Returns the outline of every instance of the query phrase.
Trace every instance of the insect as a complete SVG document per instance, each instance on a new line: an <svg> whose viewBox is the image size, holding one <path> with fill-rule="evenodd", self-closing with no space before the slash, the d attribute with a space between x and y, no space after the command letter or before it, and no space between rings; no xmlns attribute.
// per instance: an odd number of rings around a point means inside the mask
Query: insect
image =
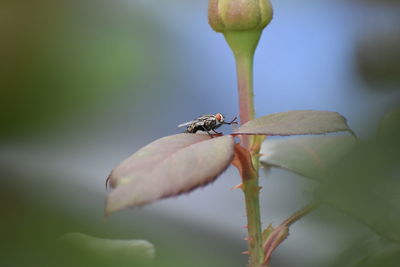
<svg viewBox="0 0 400 267"><path fill-rule="evenodd" d="M189 133L195 133L200 130L200 131L204 131L207 132L211 137L210 131L212 131L216 134L222 134L214 130L225 124L229 125L233 124L237 124L236 119L238 118L236 117L230 122L225 122L224 119L223 115L219 113L216 114L209 114L201 116L194 120L178 125L178 127L187 127L186 132Z"/></svg>

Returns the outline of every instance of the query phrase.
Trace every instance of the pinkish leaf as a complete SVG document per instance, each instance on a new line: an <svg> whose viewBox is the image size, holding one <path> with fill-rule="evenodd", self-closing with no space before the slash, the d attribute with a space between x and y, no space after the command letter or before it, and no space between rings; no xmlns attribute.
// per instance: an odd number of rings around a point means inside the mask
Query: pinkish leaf
<svg viewBox="0 0 400 267"><path fill-rule="evenodd" d="M129 207L140 206L154 201L163 198L180 194L189 191L212 181L217 177L228 167L232 160L234 152L234 139L231 135L211 138L207 135L199 134L188 134L184 133L165 137L157 140L144 147L132 155L113 170L108 179L111 185L115 190L111 192L108 196L106 204L106 214Z"/></svg>
<svg viewBox="0 0 400 267"><path fill-rule="evenodd" d="M288 237L289 233L289 228L285 225L281 225L276 228L272 230L272 227L269 226L270 229L266 229L266 231L269 231L267 239L265 240L263 245L264 255L264 264L268 264L270 262L271 256L274 250Z"/></svg>
<svg viewBox="0 0 400 267"><path fill-rule="evenodd" d="M247 122L234 131L234 135L242 134L257 135L277 135L281 136L313 134L320 134L332 132L347 131L352 132L349 128L346 122L346 119L338 113L325 111L303 110L299 110L295 111L289 111L272 114L255 119Z"/></svg>

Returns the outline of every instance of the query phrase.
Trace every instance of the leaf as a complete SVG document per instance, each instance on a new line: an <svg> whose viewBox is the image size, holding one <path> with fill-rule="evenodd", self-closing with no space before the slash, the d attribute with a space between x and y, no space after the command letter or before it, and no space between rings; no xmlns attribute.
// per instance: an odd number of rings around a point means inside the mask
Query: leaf
<svg viewBox="0 0 400 267"><path fill-rule="evenodd" d="M354 267L383 267L381 266L388 267L398 267L400 262L400 248L396 247L398 248L388 250L381 252L378 254L370 255L366 257L362 260L356 264L355 263Z"/></svg>
<svg viewBox="0 0 400 267"><path fill-rule="evenodd" d="M400 133L400 108L398 107L397 107L386 113L384 117L382 118L378 131L378 137L383 138L392 138L390 137L398 138L398 137Z"/></svg>
<svg viewBox="0 0 400 267"><path fill-rule="evenodd" d="M112 171L108 179L115 190L110 193L107 199L106 206L106 214L129 207L139 206L163 198L176 195L193 190L193 189L206 184L212 181L217 177L228 167L232 160L234 152L234 139L231 135L211 138L207 135L199 134L178 134L159 139L142 148L127 159Z"/></svg>
<svg viewBox="0 0 400 267"><path fill-rule="evenodd" d="M276 135L281 136L315 134L321 134L333 132L348 131L352 133L347 124L345 118L338 113L325 111L301 110L296 111L290 111L272 114L255 119L247 122L234 131L234 135L244 134L253 135Z"/></svg>
<svg viewBox="0 0 400 267"><path fill-rule="evenodd" d="M356 144L356 140L351 136L342 136L306 136L289 138L273 139L267 139L263 144L260 152L262 155L260 159L261 163L290 170L306 177L310 177L316 179L321 179L335 163L339 159L349 152L352 147Z"/></svg>
<svg viewBox="0 0 400 267"><path fill-rule="evenodd" d="M397 267L400 259L400 247L394 243L388 241L377 236L369 235L364 235L353 240L352 240L350 244L345 246L340 249L342 252L334 258L332 263L327 265L331 267L359 267L374 266L378 267L382 266L387 267Z"/></svg>
<svg viewBox="0 0 400 267"><path fill-rule="evenodd" d="M75 256L79 256L83 259L91 261L101 261L101 266L107 265L108 266L114 266L110 264L113 263L115 267L118 262L118 266L128 266L127 263L133 264L138 262L143 263L149 262L154 259L155 249L151 243L145 240L120 240L106 239L95 237L81 233L67 233L61 237L60 241L62 241L64 246L72 252Z"/></svg>
<svg viewBox="0 0 400 267"><path fill-rule="evenodd" d="M400 174L399 170L400 162L400 142L398 137L395 139L388 138L384 139L381 138L360 144L348 154L330 171L325 183L319 186L316 194L322 201L356 219L378 235L396 243L400 245Z"/></svg>
<svg viewBox="0 0 400 267"><path fill-rule="evenodd" d="M106 181L114 188L120 183L124 183L123 177L131 175L133 172L137 174L142 171L146 172L165 158L172 152L202 141L209 140L210 136L203 134L178 134L159 139L149 144L142 148L120 164L119 164L117 168L113 169Z"/></svg>
<svg viewBox="0 0 400 267"><path fill-rule="evenodd" d="M273 224L269 224L267 228L264 229L262 233L262 237L263 243L266 242L271 233L273 232L274 228L272 225Z"/></svg>
<svg viewBox="0 0 400 267"><path fill-rule="evenodd" d="M277 247L289 236L289 228L285 225L281 225L275 228L269 233L267 238L264 242L263 246L264 254L264 264L268 264L270 261L272 254ZM271 229L266 228L266 231L270 231Z"/></svg>

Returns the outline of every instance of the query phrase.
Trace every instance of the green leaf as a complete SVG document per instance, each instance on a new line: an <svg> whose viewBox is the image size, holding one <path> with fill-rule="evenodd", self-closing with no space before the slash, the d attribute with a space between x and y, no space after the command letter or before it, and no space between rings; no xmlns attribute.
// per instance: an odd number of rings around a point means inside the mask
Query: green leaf
<svg viewBox="0 0 400 267"><path fill-rule="evenodd" d="M391 266L396 267L399 265L388 265L384 264L380 265L374 265L374 262L379 261L384 258L385 258L391 261L389 255L393 252L398 255L400 247L393 243L388 241L377 236L369 235L362 235L364 236L355 239L345 246L340 248L341 253L336 256L328 266L333 267L353 267L380 266L389 267Z"/></svg>
<svg viewBox="0 0 400 267"><path fill-rule="evenodd" d="M378 131L378 136L382 138L386 138L389 137L394 136L398 137L400 133L400 108L398 107L389 112L385 114L385 115L381 121Z"/></svg>
<svg viewBox="0 0 400 267"><path fill-rule="evenodd" d="M317 196L324 202L356 219L378 235L386 239L400 244L400 174L399 170L400 162L400 143L397 135L396 139L389 138L372 140L366 143L362 143L358 145L349 153L341 159L340 163L336 164L334 169L330 171L325 183L320 186L317 191Z"/></svg>
<svg viewBox="0 0 400 267"><path fill-rule="evenodd" d="M207 135L199 134L178 134L159 139L144 147L128 158L112 171L108 179L111 185L115 190L110 193L107 199L106 208L106 214L129 207L139 206L159 199L184 193L213 181L217 177L228 167L232 160L234 153L234 141L231 135L211 138Z"/></svg>
<svg viewBox="0 0 400 267"><path fill-rule="evenodd" d="M276 135L281 136L315 134L321 134L333 132L348 131L352 133L346 122L346 119L338 113L325 111L301 110L296 111L290 111L272 114L255 119L247 122L234 131L235 135L241 134L258 135Z"/></svg>
<svg viewBox="0 0 400 267"><path fill-rule="evenodd" d="M81 233L68 233L63 235L60 240L66 248L76 256L80 257L83 260L95 262L96 261L101 262L101 266L129 266L126 264L140 263L144 263L152 261L155 255L155 248L151 243L145 240L121 240L105 239L91 236Z"/></svg>
<svg viewBox="0 0 400 267"><path fill-rule="evenodd" d="M398 267L400 263L400 248L397 247L397 248L384 251L377 254L367 256L352 267Z"/></svg>
<svg viewBox="0 0 400 267"><path fill-rule="evenodd" d="M261 163L277 167L284 168L309 178L319 179L324 176L334 163L344 155L355 145L356 141L352 136L342 136L306 136L289 138L275 139L267 139L262 145L260 153L263 155L260 158Z"/></svg>

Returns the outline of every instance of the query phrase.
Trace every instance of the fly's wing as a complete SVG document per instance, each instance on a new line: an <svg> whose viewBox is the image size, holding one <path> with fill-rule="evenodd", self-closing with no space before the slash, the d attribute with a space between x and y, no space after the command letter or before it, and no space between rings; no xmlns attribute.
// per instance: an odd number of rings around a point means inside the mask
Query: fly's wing
<svg viewBox="0 0 400 267"><path fill-rule="evenodd" d="M206 120L212 117L215 117L211 114L208 114L201 116L194 120L180 124L179 126L178 124L178 128L187 126L189 125L197 122Z"/></svg>
<svg viewBox="0 0 400 267"><path fill-rule="evenodd" d="M196 119L197 121L201 120L199 121L206 120L207 120L211 118L214 118L215 116L211 114L208 114L201 116Z"/></svg>
<svg viewBox="0 0 400 267"><path fill-rule="evenodd" d="M196 120L191 120L193 121L186 122L178 125L177 127L179 128L187 126L196 122L198 121Z"/></svg>

